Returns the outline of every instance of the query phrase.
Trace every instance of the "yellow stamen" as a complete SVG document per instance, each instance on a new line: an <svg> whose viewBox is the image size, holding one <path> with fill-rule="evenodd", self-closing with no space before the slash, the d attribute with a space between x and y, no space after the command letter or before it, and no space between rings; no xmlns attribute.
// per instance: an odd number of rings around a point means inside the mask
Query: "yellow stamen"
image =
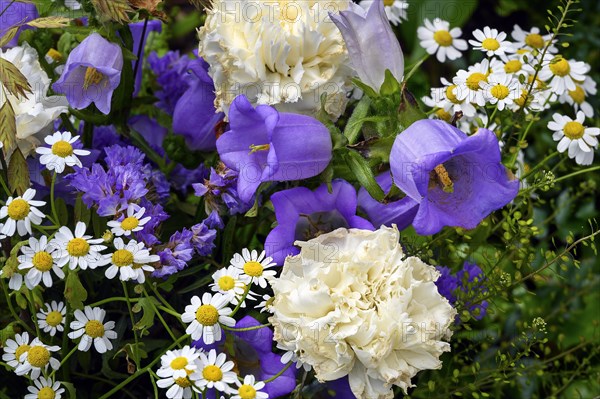
<svg viewBox="0 0 600 399"><path fill-rule="evenodd" d="M482 43L482 47L487 50L492 51L494 51L500 48L500 44L497 39L491 38L486 38Z"/></svg>
<svg viewBox="0 0 600 399"><path fill-rule="evenodd" d="M562 58L560 58L555 62L551 62L549 66L550 69L553 74L560 77L564 77L570 73L570 67L569 63L566 59Z"/></svg>
<svg viewBox="0 0 600 399"><path fill-rule="evenodd" d="M61 141L58 141L52 145L51 150L53 154L58 156L64 158L73 154L73 149L72 145L68 142L63 140L59 140Z"/></svg>
<svg viewBox="0 0 600 399"><path fill-rule="evenodd" d="M490 94L494 97L500 100L502 100L506 98L509 94L509 90L506 86L499 84L497 84L490 89Z"/></svg>
<svg viewBox="0 0 600 399"><path fill-rule="evenodd" d="M79 257L87 255L89 251L90 246L85 239L81 238L74 238L69 241L67 245L67 251L69 255L75 257Z"/></svg>
<svg viewBox="0 0 600 399"><path fill-rule="evenodd" d="M544 45L544 40L542 36L538 34L528 34L525 39L525 43L529 46L533 48L540 49L545 46Z"/></svg>
<svg viewBox="0 0 600 399"><path fill-rule="evenodd" d="M83 85L83 89L86 90L92 85L98 85L102 82L105 77L103 74L96 69L92 67L87 67L85 73Z"/></svg>
<svg viewBox="0 0 600 399"><path fill-rule="evenodd" d="M434 169L435 174L438 180L441 184L444 192L451 193L454 191L453 183L446 169L443 164L439 164L441 165L437 165Z"/></svg>
<svg viewBox="0 0 600 399"><path fill-rule="evenodd" d="M89 320L85 325L85 333L92 338L96 338L103 337L105 332L104 325L97 320Z"/></svg>
<svg viewBox="0 0 600 399"><path fill-rule="evenodd" d="M482 81L487 82L487 76L482 73L476 72L474 72L467 78L466 83L467 87L472 90L477 92L480 88L479 83Z"/></svg>
<svg viewBox="0 0 600 399"><path fill-rule="evenodd" d="M46 272L52 269L53 263L53 259L49 252L41 251L34 254L32 261L33 265L38 271Z"/></svg>
<svg viewBox="0 0 600 399"><path fill-rule="evenodd" d="M30 348L27 355L27 359L30 364L34 367L41 368L48 364L50 357L50 352L45 347L41 346L35 346Z"/></svg>
<svg viewBox="0 0 600 399"><path fill-rule="evenodd" d="M565 124L563 131L566 137L567 137L572 140L580 139L584 136L585 128L581 123L574 121L570 121Z"/></svg>
<svg viewBox="0 0 600 399"><path fill-rule="evenodd" d="M211 326L217 324L219 316L218 311L213 305L208 304L200 306L196 312L196 320L201 324L207 326Z"/></svg>
<svg viewBox="0 0 600 399"><path fill-rule="evenodd" d="M134 257L131 251L124 249L118 249L113 253L112 258L112 262L115 266L122 267L128 266L132 265L134 261Z"/></svg>
<svg viewBox="0 0 600 399"><path fill-rule="evenodd" d="M258 277L262 275L264 269L261 263L254 261L248 261L250 262L246 262L243 268L244 272L249 276L254 277Z"/></svg>
<svg viewBox="0 0 600 399"><path fill-rule="evenodd" d="M249 148L251 150L250 153L251 154L260 151L268 151L270 148L270 144L256 145L251 144Z"/></svg>
<svg viewBox="0 0 600 399"><path fill-rule="evenodd" d="M8 206L7 212L9 217L14 220L21 220L25 219L28 215L30 210L30 206L27 201L20 198L17 198L11 202Z"/></svg>
<svg viewBox="0 0 600 399"><path fill-rule="evenodd" d="M205 379L209 381L216 382L220 381L222 379L223 375L223 374L220 368L214 365L209 365L203 368L202 374Z"/></svg>
<svg viewBox="0 0 600 399"><path fill-rule="evenodd" d="M450 46L453 42L453 39L451 35L448 31L444 30L439 30L434 33L433 37L436 43L444 47Z"/></svg>
<svg viewBox="0 0 600 399"><path fill-rule="evenodd" d="M58 311L52 311L47 314L46 318L46 322L49 326L54 327L58 326L61 322L62 322L63 318L62 314Z"/></svg>

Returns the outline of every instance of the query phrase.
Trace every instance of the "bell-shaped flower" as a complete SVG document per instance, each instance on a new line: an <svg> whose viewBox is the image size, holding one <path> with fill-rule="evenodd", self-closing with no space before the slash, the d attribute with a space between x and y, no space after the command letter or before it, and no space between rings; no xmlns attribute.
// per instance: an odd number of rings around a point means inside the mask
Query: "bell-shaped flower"
<svg viewBox="0 0 600 399"><path fill-rule="evenodd" d="M475 134L468 136L462 131L443 121L426 119L415 122L399 135L394 142L390 156L390 162L394 183L415 202L416 214L412 223L417 233L424 235L430 235L439 232L445 225L473 229L488 215L513 200L519 191L519 181L502 164L498 141L494 133L486 129L479 129Z"/></svg>
<svg viewBox="0 0 600 399"><path fill-rule="evenodd" d="M238 96L233 102L229 110L230 130L220 136L216 143L220 158L227 167L239 173L237 191L240 198L244 203L251 200L260 183L270 181L289 181L306 179L318 175L326 168L332 157L332 144L329 130L320 122L309 116L287 113L279 113L275 108L265 105L260 105L254 108L245 96Z"/></svg>
<svg viewBox="0 0 600 399"><path fill-rule="evenodd" d="M63 73L57 82L53 85L53 89L59 93L65 94L70 106L75 109L85 109L93 102L101 113L108 114L111 108L111 101L114 90L119 86L123 64L123 57L121 49L118 45L108 41L96 33L92 33L77 46L68 56Z"/></svg>
<svg viewBox="0 0 600 399"><path fill-rule="evenodd" d="M295 255L300 252L298 247L294 246L295 240L306 241L322 234L330 232L338 228L356 228L368 230L373 230L373 225L368 221L356 215L357 207L356 190L352 185L341 179L332 181L332 192L329 193L327 185L323 184L314 191L304 187L298 187L274 193L271 197L278 225L267 236L264 246L267 256L271 256L276 264L283 265L286 256Z"/></svg>
<svg viewBox="0 0 600 399"><path fill-rule="evenodd" d="M399 83L403 79L404 73L404 57L399 43L392 29L385 12L383 1L374 1L367 11L355 3L350 3L348 9L337 14L329 14L332 20L341 32L347 47L352 65L361 81L378 92L385 78L385 71L389 70Z"/></svg>

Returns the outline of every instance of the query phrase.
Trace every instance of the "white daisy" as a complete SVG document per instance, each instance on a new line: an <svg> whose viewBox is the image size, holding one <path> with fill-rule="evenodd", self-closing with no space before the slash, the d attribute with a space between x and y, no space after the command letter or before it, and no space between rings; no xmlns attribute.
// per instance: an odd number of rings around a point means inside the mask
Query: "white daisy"
<svg viewBox="0 0 600 399"><path fill-rule="evenodd" d="M74 235L69 228L65 226L61 227L56 234L56 239L61 245L64 250L62 253L63 255L58 264L62 266L68 262L70 270L74 270L78 266L83 270L88 268L93 269L99 266L105 265L103 255L99 252L107 248L105 245L99 245L104 239L94 239L89 235L85 235L86 229L86 225L81 221L76 224Z"/></svg>
<svg viewBox="0 0 600 399"><path fill-rule="evenodd" d="M126 214L126 216L124 215L121 220L108 221L108 225L111 229L112 233L117 236L130 236L132 232L136 232L142 230L144 225L152 218L148 216L144 218L145 208L134 204L129 204Z"/></svg>
<svg viewBox="0 0 600 399"><path fill-rule="evenodd" d="M249 279L245 275L241 277L241 272L237 267L230 266L219 270L212 275L213 283L209 285L213 291L229 296L231 305L232 304L237 306L246 289ZM253 292L249 291L245 299L254 300ZM242 308L246 306L244 301L241 305Z"/></svg>
<svg viewBox="0 0 600 399"><path fill-rule="evenodd" d="M154 272L154 267L150 266L149 263L158 262L161 258L157 255L151 255L143 242L138 242L131 239L126 245L122 238L116 238L113 243L116 249L112 254L105 254L105 263L110 265L105 272L105 276L110 279L114 278L118 272L121 281L135 280L141 284L145 282L145 271L150 272Z"/></svg>
<svg viewBox="0 0 600 399"><path fill-rule="evenodd" d="M457 99L462 101L463 100L470 103L474 103L480 106L485 106L486 101L481 88L480 82L487 82L490 71L490 63L488 59L484 59L484 60L471 66L466 70L459 70L453 80L454 85L456 85L453 92Z"/></svg>
<svg viewBox="0 0 600 399"><path fill-rule="evenodd" d="M492 74L488 77L487 82L481 81L480 86L484 91L484 95L487 101L491 104L496 104L500 111L504 110L504 108L513 104L515 98L520 97L520 85L518 80L512 78L512 76L504 74Z"/></svg>
<svg viewBox="0 0 600 399"><path fill-rule="evenodd" d="M115 321L104 322L106 311L98 307L92 308L89 306L85 306L84 311L79 310L75 310L74 314L75 320L70 323L70 327L73 331L68 334L68 338L75 339L82 337L77 348L81 351L88 351L93 343L96 350L100 353L104 353L113 348L113 344L109 340L117 338L117 333L113 330L115 326Z"/></svg>
<svg viewBox="0 0 600 399"><path fill-rule="evenodd" d="M576 81L581 82L585 80L585 76L590 69L590 66L584 62L572 60L568 60L559 55L552 57L551 55L544 60L544 64L539 74L540 79L548 82L552 90L556 95L560 95L569 90L570 91L576 90Z"/></svg>
<svg viewBox="0 0 600 399"><path fill-rule="evenodd" d="M265 383L261 381L256 382L254 375L246 375L244 378L242 383L237 380L236 381L238 388L231 393L236 394L230 398L233 399L268 399L269 395L265 392L260 391L265 387Z"/></svg>
<svg viewBox="0 0 600 399"><path fill-rule="evenodd" d="M492 59L490 66L493 73L498 74L505 74L517 77L521 75L527 77L534 74L535 70L529 63L525 62L525 56L520 54L510 54L505 61L500 61L496 59Z"/></svg>
<svg viewBox="0 0 600 399"><path fill-rule="evenodd" d="M21 360L22 355L27 353L30 348L29 334L26 331L21 334L16 334L14 339L7 339L3 348L4 352L1 359L11 367L16 368L23 363Z"/></svg>
<svg viewBox="0 0 600 399"><path fill-rule="evenodd" d="M278 342L277 347L278 348L286 352L281 356L280 361L282 364L286 364L290 362L290 361L294 363L297 369L302 367L307 372L311 370L312 366L309 364L301 361L298 354L296 350L290 350Z"/></svg>
<svg viewBox="0 0 600 399"><path fill-rule="evenodd" d="M515 41L513 45L515 49L525 49L527 50L541 52L551 38L551 33L543 36L540 33L540 29L533 26L529 32L523 30L518 25L514 25L511 35ZM557 48L553 45L551 45L546 52L552 54L557 52Z"/></svg>
<svg viewBox="0 0 600 399"><path fill-rule="evenodd" d="M186 377L195 371L198 367L196 362L199 357L199 351L187 345L180 350L168 350L161 358L161 366L159 370L157 370L157 375L162 378L171 377L175 379L182 377Z"/></svg>
<svg viewBox="0 0 600 399"><path fill-rule="evenodd" d="M17 257L19 264L18 268L21 270L29 269L25 277L25 285L30 290L39 285L42 280L45 287L51 287L53 283L51 271L60 279L64 279L65 275L61 267L58 262L61 258L62 253L57 242L52 239L49 243L46 236L41 236L39 240L31 236L28 241L29 245L24 245L21 249L22 254Z"/></svg>
<svg viewBox="0 0 600 399"><path fill-rule="evenodd" d="M260 252L260 256L256 250L249 251L247 248L243 248L242 254L235 253L230 262L231 265L237 268L242 272L241 277L247 276L247 283L254 282L258 284L262 288L267 288L267 280L275 276L276 271L272 270L265 270L277 264L273 263L271 257L265 257L265 251Z"/></svg>
<svg viewBox="0 0 600 399"><path fill-rule="evenodd" d="M267 294L264 294L262 297L263 300L257 305L256 304L255 309L260 311L260 313L265 312L272 312L271 308L274 298Z"/></svg>
<svg viewBox="0 0 600 399"><path fill-rule="evenodd" d="M79 136L72 137L70 132L60 132L58 131L51 135L46 136L44 140L51 147L37 147L36 152L41 155L40 160L40 164L45 165L48 170L53 170L57 173L63 173L65 166L82 166L81 162L77 156L86 156L90 154L90 151L79 149L74 149L72 144L74 144L79 138Z"/></svg>
<svg viewBox="0 0 600 399"><path fill-rule="evenodd" d="M397 25L401 23L402 19L407 20L407 15L406 10L409 5L407 1L403 0L383 0L384 4L384 8L386 15L388 19L393 25ZM367 11L375 0L363 0L358 4Z"/></svg>
<svg viewBox="0 0 600 399"><path fill-rule="evenodd" d="M207 344L211 344L221 339L222 331L220 323L230 327L234 326L236 322L233 318L228 316L233 312L230 308L225 307L229 302L229 297L219 293L214 294L214 296L209 293L203 293L202 300L197 296L192 297L191 304L186 306L185 311L181 316L183 323L190 323L185 332L191 335L192 340L197 340L202 339Z"/></svg>
<svg viewBox="0 0 600 399"><path fill-rule="evenodd" d="M559 101L562 103L567 103L573 106L575 112L582 110L587 118L592 118L594 114L594 110L590 103L587 100L588 95L594 95L597 93L596 82L588 76L586 76L584 82L576 82L576 86L575 90L568 90L559 97Z"/></svg>
<svg viewBox="0 0 600 399"><path fill-rule="evenodd" d="M42 369L46 372L49 366L56 371L60 365L60 361L52 357L52 352L56 352L60 350L60 346L50 346L43 344L39 338L34 338L30 345L30 347L26 353L21 354L20 359L21 364L16 367L15 372L18 375L25 375L30 372L30 379L36 379L40 376Z"/></svg>
<svg viewBox="0 0 600 399"><path fill-rule="evenodd" d="M194 382L189 378L192 376L178 377L168 376L168 377L156 380L157 387L164 389L168 388L166 394L167 398L172 399L188 399L192 398L192 389Z"/></svg>
<svg viewBox="0 0 600 399"><path fill-rule="evenodd" d="M462 30L457 27L450 29L449 22L437 18L430 22L428 18L424 20L424 26L418 28L417 33L420 40L420 45L430 54L435 54L439 62L445 62L446 58L453 60L461 57L461 52L468 48L466 41L458 38L462 35Z"/></svg>
<svg viewBox="0 0 600 399"><path fill-rule="evenodd" d="M211 349L208 354L200 353L198 368L199 377L195 384L202 389L206 388L210 389L214 388L219 391L225 393L232 393L233 390L229 384L234 384L237 380L237 376L235 372L231 371L234 367L234 363L231 361L226 361L226 356L224 353L220 353L217 357L216 349Z"/></svg>
<svg viewBox="0 0 600 399"><path fill-rule="evenodd" d="M596 138L600 133L600 128L589 128L584 126L585 115L582 111L578 111L575 121L569 117L555 113L553 116L553 121L548 122L548 128L554 131L553 139L558 142L557 150L561 153L568 149L568 155L571 159L575 158L576 163L580 165L589 165L593 162L594 152L598 145L598 139Z"/></svg>
<svg viewBox="0 0 600 399"><path fill-rule="evenodd" d="M452 116L457 112L462 112L465 116L470 117L474 116L476 112L476 109L473 104L467 101L458 99L455 93L458 89L457 85L450 82L444 78L440 78L444 87L431 89L431 96L422 98L423 102L430 107L435 108L439 108L445 112L437 115L437 116L445 120L450 121Z"/></svg>
<svg viewBox="0 0 600 399"><path fill-rule="evenodd" d="M63 332L64 328L66 311L65 303L53 301L50 303L45 303L46 308L37 313L37 319L39 328L43 329L44 332L50 333L51 337L55 335L57 331Z"/></svg>
<svg viewBox="0 0 600 399"><path fill-rule="evenodd" d="M25 395L23 399L61 399L61 395L65 392L65 389L61 387L61 383L58 381L54 381L50 378L41 377L34 381L34 385L27 388L30 393Z"/></svg>
<svg viewBox="0 0 600 399"><path fill-rule="evenodd" d="M47 202L33 200L37 190L29 188L24 192L23 196L14 198L9 196L5 206L0 209L0 220L8 217L0 233L10 236L13 236L16 230L21 237L27 234L32 234L31 224L39 225L45 216L44 213L40 212L36 207L44 206Z"/></svg>
<svg viewBox="0 0 600 399"><path fill-rule="evenodd" d="M11 290L20 290L21 287L23 282L23 276L16 270L12 271L12 270L7 273L7 277L9 281L8 285ZM0 270L0 274L4 274L5 270ZM12 274L8 278L8 273L12 272Z"/></svg>
<svg viewBox="0 0 600 399"><path fill-rule="evenodd" d="M489 57L496 55L502 59L506 59L506 53L510 53L514 52L511 42L505 40L507 36L505 32L500 32L496 29L492 29L486 26L483 30L478 29L473 32L473 36L478 40L469 40L469 44L471 44L475 50L480 50L485 53Z"/></svg>

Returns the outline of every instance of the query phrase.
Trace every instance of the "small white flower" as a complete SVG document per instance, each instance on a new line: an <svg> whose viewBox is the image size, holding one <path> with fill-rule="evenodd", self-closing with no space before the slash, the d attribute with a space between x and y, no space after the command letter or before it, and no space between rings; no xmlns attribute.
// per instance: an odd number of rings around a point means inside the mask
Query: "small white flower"
<svg viewBox="0 0 600 399"><path fill-rule="evenodd" d="M60 346L50 346L43 344L39 338L34 338L30 345L30 347L26 353L21 354L20 359L21 364L16 367L15 372L18 375L25 375L30 372L30 379L36 379L40 376L42 369L46 372L49 366L56 371L60 367L60 362L56 359L52 357L52 353L60 350Z"/></svg>
<svg viewBox="0 0 600 399"><path fill-rule="evenodd" d="M58 381L54 381L50 378L41 377L34 381L34 385L27 388L30 393L25 395L23 399L61 399L62 395L65 391L65 389L61 387L61 383Z"/></svg>
<svg viewBox="0 0 600 399"><path fill-rule="evenodd" d="M572 60L568 60L559 55L553 57L550 55L544 60L544 64L539 74L539 78L544 81L548 81L551 88L554 93L559 96L567 91L571 91L576 90L576 82L583 82L585 79L585 75L590 71L590 66L584 62Z"/></svg>
<svg viewBox="0 0 600 399"><path fill-rule="evenodd" d="M157 375L162 378L171 377L175 379L182 377L186 377L195 371L198 367L196 362L199 357L200 352L194 348L187 345L180 350L168 350L161 358L161 366L159 370L157 370Z"/></svg>
<svg viewBox="0 0 600 399"><path fill-rule="evenodd" d="M569 117L555 113L553 116L553 121L548 122L548 128L554 131L553 139L558 142L557 150L561 153L568 149L568 155L571 159L575 158L576 163L580 165L589 165L593 162L594 152L598 145L598 139L596 138L600 133L600 128L589 128L584 126L585 115L582 111L578 111L575 121Z"/></svg>
<svg viewBox="0 0 600 399"><path fill-rule="evenodd" d="M213 283L209 285L213 291L226 295L230 297L230 303L237 306L245 291L247 286L246 282L248 281L247 276L241 276L241 271L237 268L233 266L231 266L218 270L212 275ZM249 291L245 299L254 300L253 292ZM246 306L244 301L241 305L242 309Z"/></svg>
<svg viewBox="0 0 600 399"><path fill-rule="evenodd" d="M23 354L27 353L30 348L29 334L26 331L21 334L16 334L14 339L7 339L3 349L4 353L2 356L2 361L6 362L10 367L16 368L23 363L20 359Z"/></svg>
<svg viewBox="0 0 600 399"><path fill-rule="evenodd" d="M32 234L31 224L39 225L46 216L35 207L45 206L46 202L33 200L37 190L29 188L24 192L23 196L14 198L9 196L5 206L0 209L0 220L8 217L0 233L13 237L16 230L21 237L27 234Z"/></svg>
<svg viewBox="0 0 600 399"><path fill-rule="evenodd" d="M277 348L286 352L281 356L280 361L282 364L286 364L290 362L290 361L294 363L297 369L302 367L305 371L309 371L313 368L310 364L302 362L299 357L297 350L299 350L294 346L291 350L288 346L293 346L293 341L291 342L286 342L285 344L281 343L277 343Z"/></svg>
<svg viewBox="0 0 600 399"><path fill-rule="evenodd" d="M82 166L81 162L77 156L86 156L90 154L90 150L74 149L73 145L79 138L79 136L72 137L70 132L60 132L58 131L51 135L46 136L44 140L51 147L37 147L36 152L41 155L40 160L40 164L45 165L48 170L55 170L56 173L62 173L66 166Z"/></svg>
<svg viewBox="0 0 600 399"><path fill-rule="evenodd" d="M122 238L116 238L113 243L116 249L112 254L105 254L105 263L110 264L105 272L105 276L110 279L114 278L119 272L121 281L135 280L141 284L145 281L145 271L150 272L154 271L154 267L147 264L160 261L159 255L151 255L143 242L138 242L132 239L125 245Z"/></svg>
<svg viewBox="0 0 600 399"><path fill-rule="evenodd" d="M271 257L265 257L265 251L260 252L260 256L256 250L249 251L247 248L243 248L242 254L235 253L231 261L230 260L231 265L239 269L243 272L240 276L247 278L247 285L251 281L257 283L262 288L267 288L267 280L275 276L276 271L272 270L265 270L277 264L273 263Z"/></svg>
<svg viewBox="0 0 600 399"><path fill-rule="evenodd" d="M424 26L418 28L417 33L420 40L420 45L430 54L435 54L439 62L445 62L446 58L453 60L461 57L461 52L468 48L466 41L458 38L462 35L462 30L457 27L450 29L449 22L436 18L432 22L427 19L424 20Z"/></svg>
<svg viewBox="0 0 600 399"><path fill-rule="evenodd" d="M458 99L456 93L459 88L458 85L454 84L443 78L440 79L444 87L432 88L431 91L430 97L423 97L422 100L427 106L434 108L439 108L446 113L441 115L444 120L450 121L451 117L457 112L462 112L467 117L473 117L476 113L476 109L474 105L468 101Z"/></svg>
<svg viewBox="0 0 600 399"><path fill-rule="evenodd" d="M165 378L159 379L156 383L158 387L164 389L169 388L166 393L167 398L172 399L188 399L192 398L192 392L193 382L190 378L193 376L177 377L170 376Z"/></svg>
<svg viewBox="0 0 600 399"><path fill-rule="evenodd" d="M62 302L53 301L50 303L45 303L46 308L37 313L37 319L39 328L43 329L44 332L50 333L51 337L55 335L57 331L63 332L64 328L66 312L66 305Z"/></svg>
<svg viewBox="0 0 600 399"><path fill-rule="evenodd" d="M142 230L144 225L152 218L150 216L143 218L145 211L145 207L140 207L134 204L129 204L126 214L121 220L108 221L108 226L111 227L111 231L114 235L119 236L125 235L126 236L130 236L132 232L136 232Z"/></svg>
<svg viewBox="0 0 600 399"><path fill-rule="evenodd" d="M514 28L511 34L512 38L516 41L512 44L516 50L521 49L525 49L531 51L541 52L551 38L551 33L543 36L540 33L540 29L533 26L529 32L523 30L518 25L514 25ZM553 54L558 50L554 45L548 47L547 53Z"/></svg>
<svg viewBox="0 0 600 399"><path fill-rule="evenodd" d="M46 236L41 236L39 240L31 236L28 241L29 245L24 245L21 249L23 255L19 255L17 259L20 263L17 269L24 270L29 269L25 277L25 283L28 289L32 289L43 281L43 284L47 287L51 287L53 283L51 271L60 279L64 279L65 275L61 267L58 262L61 258L61 251L58 243L54 240L48 242Z"/></svg>
<svg viewBox="0 0 600 399"><path fill-rule="evenodd" d="M68 227L62 226L56 234L56 240L61 243L64 250L62 254L63 255L58 264L62 266L68 262L70 270L74 270L78 266L83 270L88 268L93 269L99 266L105 265L103 255L99 253L107 247L103 245L99 245L104 239L94 239L89 235L85 235L86 229L86 225L82 222L78 222L75 229L74 235Z"/></svg>
<svg viewBox="0 0 600 399"><path fill-rule="evenodd" d="M104 353L113 348L113 344L109 340L117 338L117 333L113 330L115 326L115 321L104 322L106 311L98 307L93 308L86 306L83 312L80 310L75 310L74 314L75 320L70 323L70 327L72 331L67 336L72 339L82 338L78 345L78 349L85 352L89 350L93 343L95 348L98 353Z"/></svg>
<svg viewBox="0 0 600 399"><path fill-rule="evenodd" d="M509 75L501 74L493 74L488 77L487 82L481 81L480 86L484 91L484 95L487 101L491 104L496 104L500 111L504 110L504 108L513 104L515 98L518 98L520 94L520 86L518 81L514 79Z"/></svg>
<svg viewBox="0 0 600 399"><path fill-rule="evenodd" d="M488 59L484 59L484 60L471 66L466 70L459 70L453 80L454 85L457 85L453 92L457 99L476 104L480 106L485 106L485 98L483 94L484 91L481 88L480 82L486 82L490 71L490 63Z"/></svg>
<svg viewBox="0 0 600 399"><path fill-rule="evenodd" d="M219 391L225 393L232 393L233 390L229 384L233 384L237 381L237 377L236 373L232 371L234 364L232 361L226 361L226 356L223 352L217 356L215 349L211 349L208 354L200 353L198 368L199 377L195 384L202 389L206 388L210 389L214 388Z"/></svg>
<svg viewBox="0 0 600 399"><path fill-rule="evenodd" d="M23 282L23 276L19 272L15 270L16 271L12 271L12 275L9 277L9 281L8 285L11 290L20 290L21 287ZM2 275L4 271L0 269L0 275Z"/></svg>
<svg viewBox="0 0 600 399"><path fill-rule="evenodd" d="M469 44L471 44L475 50L480 50L485 53L489 57L496 55L505 60L506 53L513 53L513 48L511 42L505 40L507 36L505 32L500 32L496 29L491 29L487 26L482 30L478 29L473 32L473 36L478 40L469 40Z"/></svg>
<svg viewBox="0 0 600 399"><path fill-rule="evenodd" d="M399 25L402 21L402 19L407 20L407 15L406 10L409 5L407 1L403 0L384 0L384 9L387 17L390 22L394 25ZM374 1L381 1L379 0L363 0L358 4L367 11Z"/></svg>
<svg viewBox="0 0 600 399"><path fill-rule="evenodd" d="M597 93L596 82L587 75L582 83L577 81L575 90L568 90L559 97L559 101L562 103L567 103L573 106L575 112L582 110L587 118L592 118L594 114L594 110L590 103L586 100L588 95L594 95Z"/></svg>
<svg viewBox="0 0 600 399"><path fill-rule="evenodd" d="M191 335L192 340L197 340L202 339L207 344L211 344L221 339L222 331L220 323L230 327L235 326L235 320L229 316L232 312L231 308L225 307L229 302L229 297L218 293L214 294L214 296L209 293L204 293L201 299L197 296L192 297L191 304L186 306L185 311L181 316L183 323L189 323L186 333Z"/></svg>
<svg viewBox="0 0 600 399"><path fill-rule="evenodd" d="M510 54L504 62L500 61L496 59L492 59L490 66L494 74L505 74L517 77L522 75L526 77L535 75L535 70L529 63L525 62L525 56L518 54Z"/></svg>
<svg viewBox="0 0 600 399"><path fill-rule="evenodd" d="M260 311L260 313L265 312L271 312L271 307L273 300L273 299L270 295L266 294L265 293L262 297L263 301L261 301L257 306L256 304L255 309Z"/></svg>
<svg viewBox="0 0 600 399"><path fill-rule="evenodd" d="M269 395L265 392L260 391L265 387L265 383L261 381L256 382L254 375L246 375L243 380L243 384L236 380L236 383L239 387L231 393L235 393L236 394L230 398L232 399L268 399Z"/></svg>

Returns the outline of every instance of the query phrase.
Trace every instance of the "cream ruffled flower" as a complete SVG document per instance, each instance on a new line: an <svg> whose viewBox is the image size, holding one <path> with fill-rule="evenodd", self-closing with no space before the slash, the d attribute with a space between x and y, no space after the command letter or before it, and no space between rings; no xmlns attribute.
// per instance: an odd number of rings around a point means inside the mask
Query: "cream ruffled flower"
<svg viewBox="0 0 600 399"><path fill-rule="evenodd" d="M400 386L405 392L412 385L411 380L420 370L441 368L440 354L451 350L447 340L452 334L449 329L457 312L438 291L434 283L440 275L435 268L414 257L406 257L399 243L399 231L395 228L383 227L376 231L341 228L306 242L295 242L302 248L299 255L287 258L280 277L272 281L275 299L271 308L273 315L269 320L273 325L278 347L295 352L300 361L311 364L319 381L331 381L348 375L351 389L357 398L370 399L385 399L393 397L392 385ZM336 259L322 259L323 254L331 254L331 248L335 249Z"/></svg>
<svg viewBox="0 0 600 399"><path fill-rule="evenodd" d="M227 112L230 104L237 95L245 94L252 103L275 105L278 110L309 114L314 114L321 107L321 95L327 93L326 111L335 118L344 111L352 73L346 48L340 32L330 19L328 13L348 9L349 0L333 0L326 2L311 0L298 1L294 0L214 0L204 25L199 31L199 53L210 65L209 73L214 81L216 93L215 104L218 110Z"/></svg>

